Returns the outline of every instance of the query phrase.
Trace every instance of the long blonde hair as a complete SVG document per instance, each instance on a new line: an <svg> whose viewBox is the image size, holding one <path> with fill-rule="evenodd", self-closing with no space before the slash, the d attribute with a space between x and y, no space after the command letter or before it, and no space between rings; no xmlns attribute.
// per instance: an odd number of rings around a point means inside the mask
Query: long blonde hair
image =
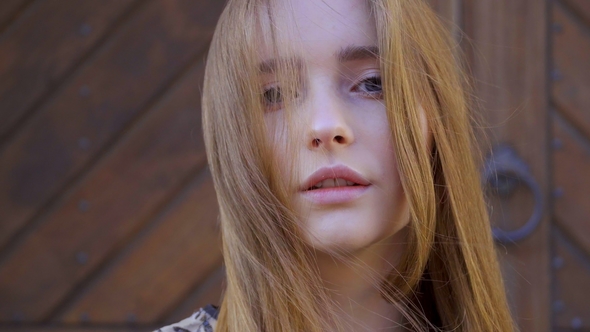
<svg viewBox="0 0 590 332"><path fill-rule="evenodd" d="M384 97L404 191L410 207L410 223L408 227L408 244L396 269L381 285L383 296L401 308L409 328L418 331L510 331L514 329L507 305L473 154L472 137L464 77L453 55L452 44L439 21L428 5L420 1L394 0L367 0L371 6L378 32ZM272 19L271 0L229 0L217 26L208 57L203 96L203 123L210 168L214 179L219 205L227 283L216 331L326 331L337 326L329 297L322 285L318 270L301 236L296 216L290 206L287 189L279 182L275 163L266 136L259 85L255 84L258 73L257 38L262 26L273 26L260 21L265 14ZM433 144L427 143L421 129L420 106L425 110Z"/></svg>

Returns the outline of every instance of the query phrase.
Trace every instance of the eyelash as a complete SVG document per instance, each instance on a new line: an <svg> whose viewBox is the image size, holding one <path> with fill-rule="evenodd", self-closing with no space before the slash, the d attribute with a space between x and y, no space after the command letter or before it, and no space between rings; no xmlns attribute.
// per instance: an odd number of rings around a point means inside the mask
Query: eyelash
<svg viewBox="0 0 590 332"><path fill-rule="evenodd" d="M381 79L381 75L375 74L364 78L361 80L351 88L352 92L358 93L371 98L381 99L383 94ZM270 111L282 108L283 100L283 93L280 86L271 86L265 87L262 96L263 102ZM371 91L371 89L377 87L378 91ZM364 90L360 87L365 85ZM294 97L297 98L298 94Z"/></svg>
<svg viewBox="0 0 590 332"><path fill-rule="evenodd" d="M280 86L268 86L270 87L265 87L262 96L266 105L271 104L282 103L283 99L281 90ZM276 98L280 99L277 101L272 99L276 99Z"/></svg>
<svg viewBox="0 0 590 332"><path fill-rule="evenodd" d="M372 98L382 98L383 93L381 79L381 75L375 74L364 78L358 83L353 86L351 90L365 95ZM378 91L371 91L366 88L378 87ZM365 87L364 92L360 87L364 84L368 84Z"/></svg>

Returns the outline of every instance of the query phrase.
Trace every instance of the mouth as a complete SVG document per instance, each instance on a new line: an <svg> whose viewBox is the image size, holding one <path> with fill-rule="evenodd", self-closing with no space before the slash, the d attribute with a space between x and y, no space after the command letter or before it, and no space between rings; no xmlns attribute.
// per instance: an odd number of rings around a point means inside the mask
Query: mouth
<svg viewBox="0 0 590 332"><path fill-rule="evenodd" d="M301 191L311 191L326 188L347 187L364 186L368 186L371 184L367 179L357 172L346 166L342 165L334 165L336 166L322 167L308 177L300 188Z"/></svg>
<svg viewBox="0 0 590 332"><path fill-rule="evenodd" d="M360 186L360 184L343 178L330 178L318 182L316 183L312 186L307 189L307 191L316 190L324 188L345 187L349 187Z"/></svg>
<svg viewBox="0 0 590 332"><path fill-rule="evenodd" d="M351 202L364 194L372 184L369 181L357 172L343 165L336 165L336 166L320 168L309 177L300 188L305 197L313 202L313 203L323 205L342 204Z"/></svg>

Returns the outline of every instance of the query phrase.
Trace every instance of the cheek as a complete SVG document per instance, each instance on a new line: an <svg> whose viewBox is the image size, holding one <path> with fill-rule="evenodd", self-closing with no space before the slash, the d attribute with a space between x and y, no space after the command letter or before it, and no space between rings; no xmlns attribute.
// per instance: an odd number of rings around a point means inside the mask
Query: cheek
<svg viewBox="0 0 590 332"><path fill-rule="evenodd" d="M284 123L283 118L278 112L271 112L264 115L264 119L265 123L267 141L270 145L273 156L280 165L284 165L286 161L286 154L287 142Z"/></svg>
<svg viewBox="0 0 590 332"><path fill-rule="evenodd" d="M385 108L381 105L380 109L376 109L370 123L364 126L363 133L365 144L365 148L370 151L370 157L374 163L374 169L378 170L376 177L380 188L383 194L380 198L379 208L388 220L396 220L394 228L399 229L400 221L405 225L408 218L406 218L407 202L401 181L394 143Z"/></svg>
<svg viewBox="0 0 590 332"><path fill-rule="evenodd" d="M356 128L359 135L359 140L370 155L366 155L373 160L379 165L374 165L374 168L379 170L378 178L383 179L384 182L395 179L395 185L399 182L398 170L394 144L391 130L385 109L382 104L370 111L372 116L365 117L363 125Z"/></svg>
<svg viewBox="0 0 590 332"><path fill-rule="evenodd" d="M278 175L278 179L290 192L296 185L298 171L294 162L298 157L298 152L296 148L293 130L293 124L287 124L281 111L277 112L271 112L265 115L266 132L267 142L269 144L272 162L272 169Z"/></svg>

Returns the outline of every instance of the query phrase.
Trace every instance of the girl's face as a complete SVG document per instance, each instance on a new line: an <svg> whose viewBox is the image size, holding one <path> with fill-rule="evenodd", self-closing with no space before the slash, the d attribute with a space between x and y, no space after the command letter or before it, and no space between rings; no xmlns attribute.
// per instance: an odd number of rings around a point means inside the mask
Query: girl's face
<svg viewBox="0 0 590 332"><path fill-rule="evenodd" d="M297 187L292 191L293 203L303 221L303 232L307 243L316 249L326 252L332 251L357 252L398 234L396 241L403 242L401 229L409 222L409 212L400 181L388 119L382 97L377 35L374 21L370 14L370 9L366 0L281 0L276 10L274 23L278 32L289 34L289 51L279 57L291 59L299 69L300 89L295 100L289 137L296 139L290 142L284 132L287 115L282 103L281 88L272 67L281 60L268 57L272 49L263 46L262 80L263 96L267 109L265 118L279 163L284 166L291 165L299 176ZM287 146L297 149L294 154Z"/></svg>

